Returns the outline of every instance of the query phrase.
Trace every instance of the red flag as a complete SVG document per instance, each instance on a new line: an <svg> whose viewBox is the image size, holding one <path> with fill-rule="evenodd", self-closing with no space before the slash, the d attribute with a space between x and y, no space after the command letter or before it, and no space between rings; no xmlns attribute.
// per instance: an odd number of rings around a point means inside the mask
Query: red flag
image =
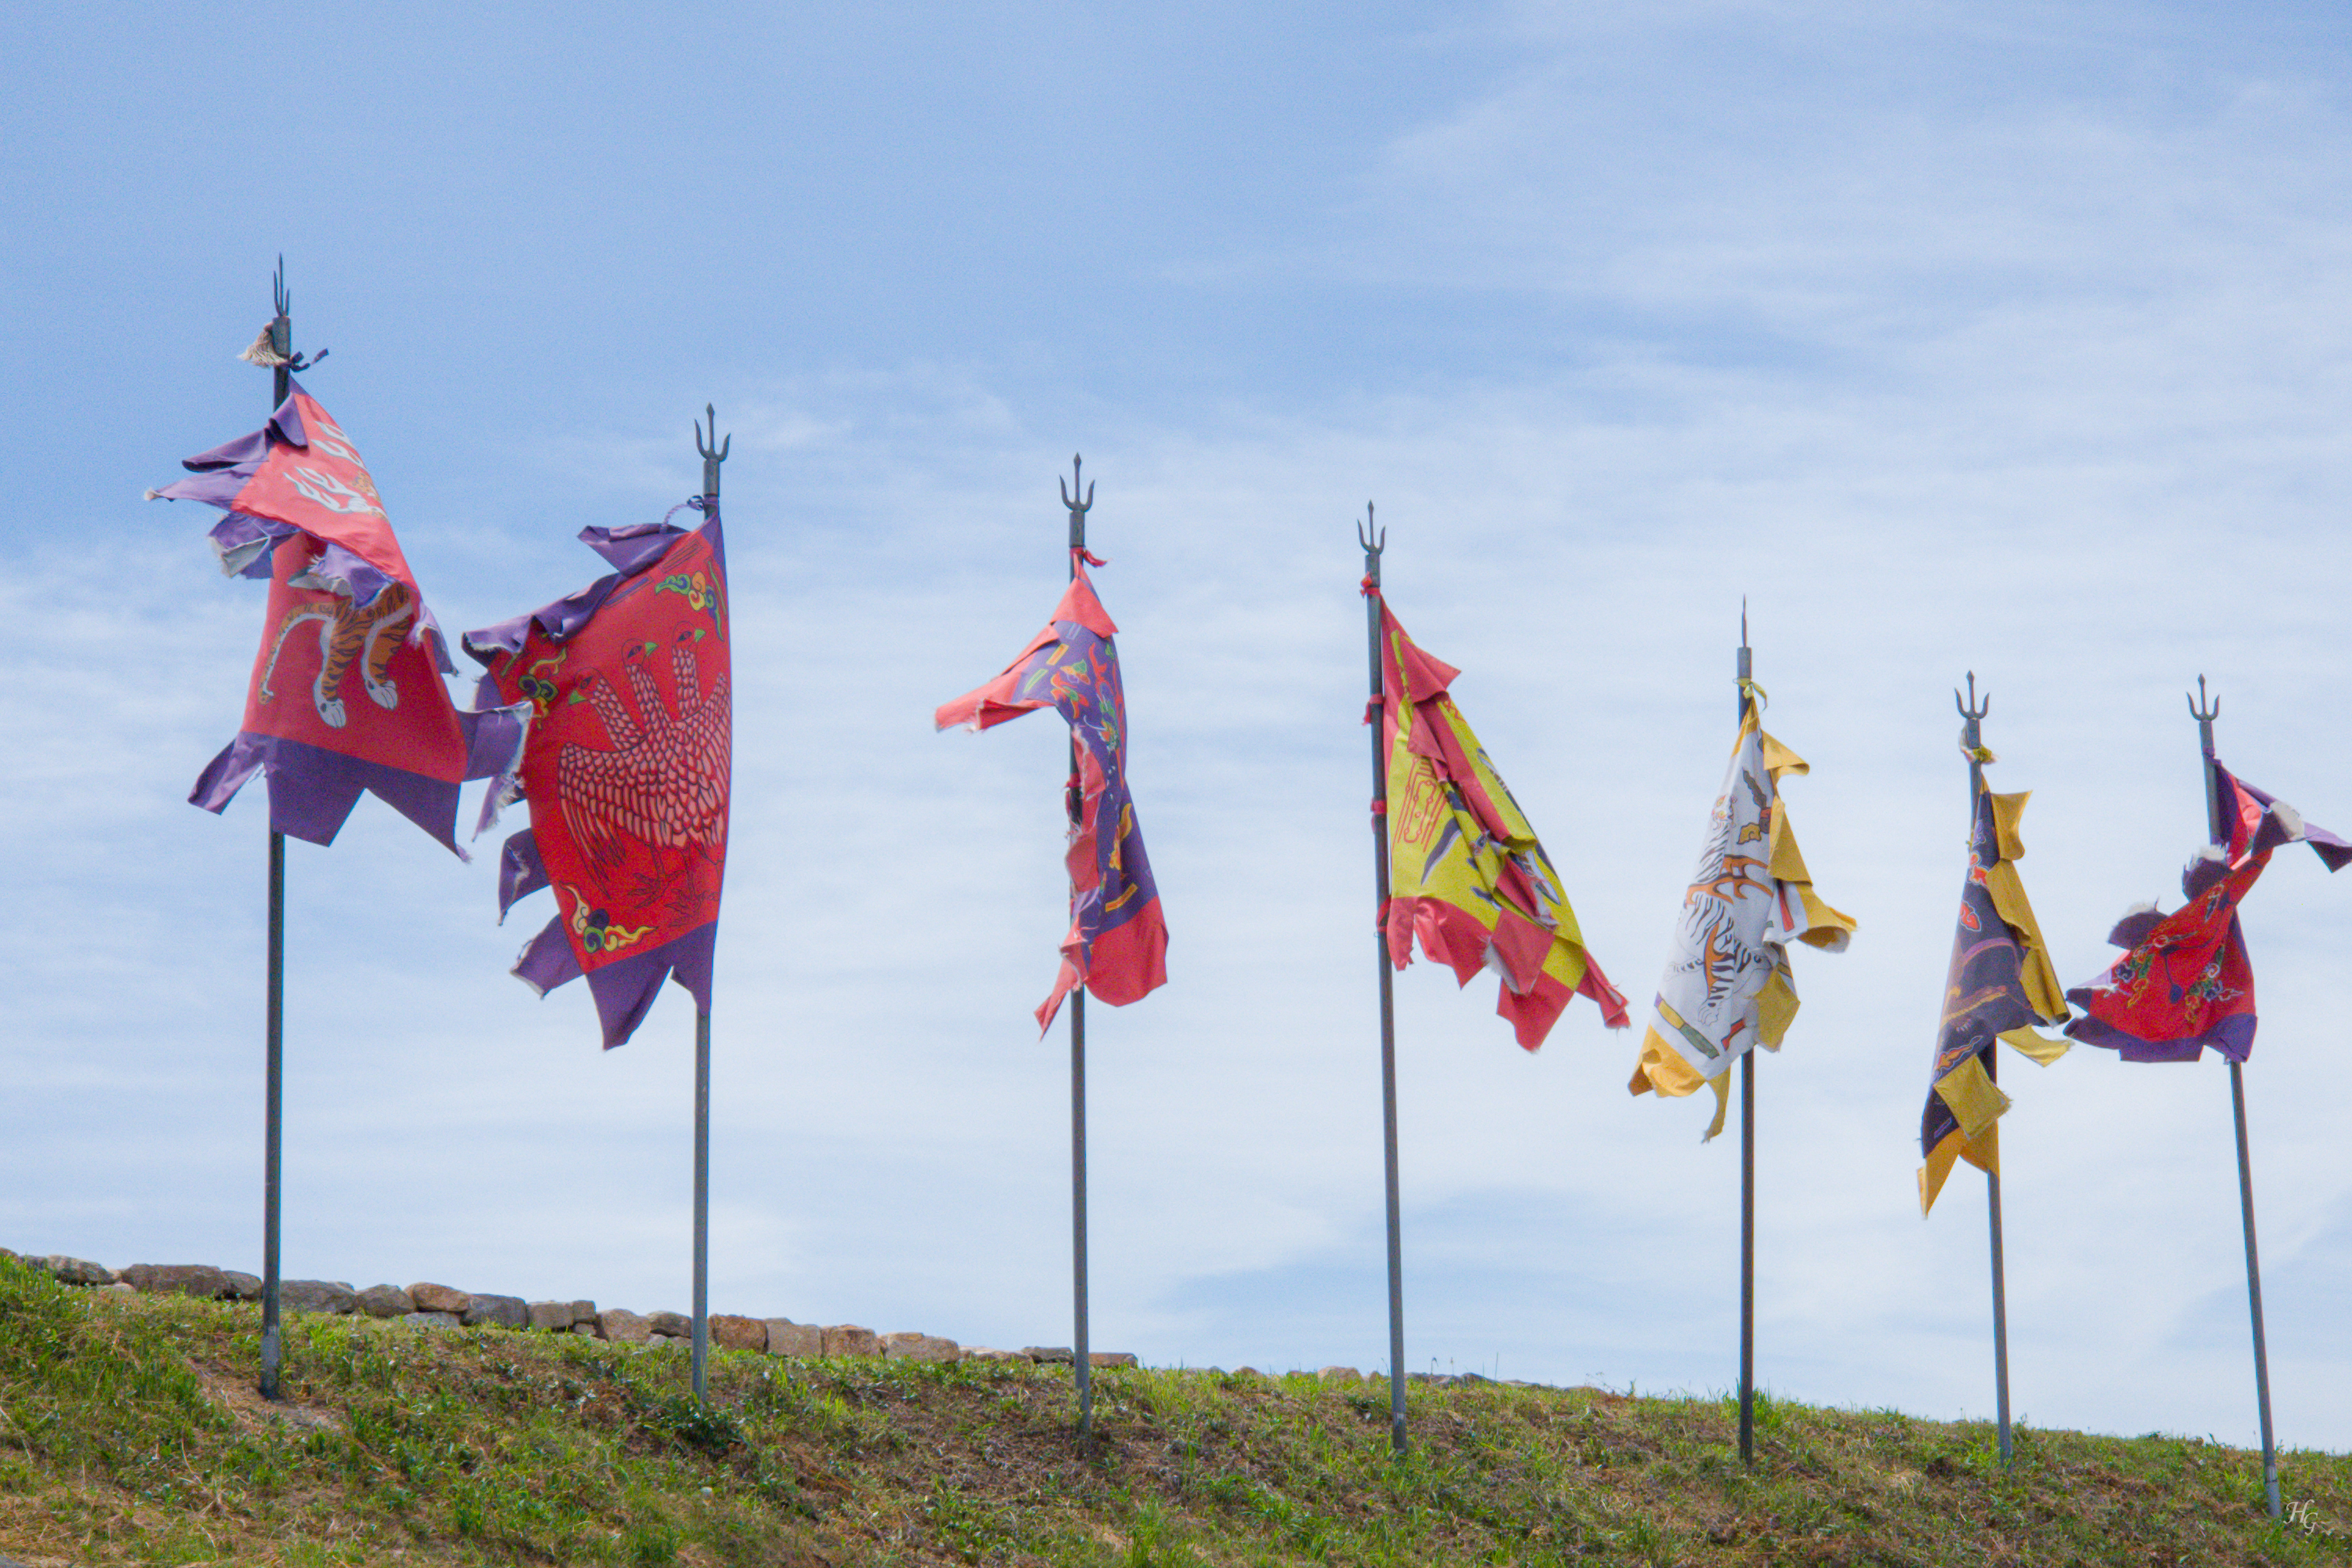
<svg viewBox="0 0 2352 1568"><path fill-rule="evenodd" d="M620 570L571 597L463 639L502 700L530 704L533 715L520 777L532 826L509 838L501 858L500 916L519 897L551 887L560 912L525 950L513 973L541 993L584 973L599 1011L607 1049L627 1040L666 980L675 977L708 1013L729 818L731 764L730 633L720 524L716 516L691 533L665 524L583 531L582 538Z"/></svg>
<svg viewBox="0 0 2352 1568"><path fill-rule="evenodd" d="M1125 775L1126 715L1112 623L1094 592L1080 551L1073 551L1074 576L1046 626L998 678L935 710L935 727L985 729L1045 706L1058 709L1075 738L1081 811L1066 859L1071 881L1072 924L1061 945L1062 963L1054 989L1036 1012L1042 1031L1050 1026L1068 991L1082 982L1096 997L1116 1006L1132 1003L1165 983L1166 926Z"/></svg>
<svg viewBox="0 0 2352 1568"><path fill-rule="evenodd" d="M241 731L201 776L191 799L219 812L257 770L269 774L273 828L313 842L330 844L363 790L376 793L461 857L454 835L458 782L510 769L522 736L514 711L459 712L441 681L448 658L366 468L350 439L299 384L261 430L184 462L194 477L150 494L207 502L229 513L211 534L226 572L271 579L264 634L251 676Z"/></svg>

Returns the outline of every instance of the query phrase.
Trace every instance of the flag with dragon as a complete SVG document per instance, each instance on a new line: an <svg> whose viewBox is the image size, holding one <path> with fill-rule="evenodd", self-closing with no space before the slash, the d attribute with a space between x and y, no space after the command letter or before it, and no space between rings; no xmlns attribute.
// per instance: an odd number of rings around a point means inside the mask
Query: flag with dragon
<svg viewBox="0 0 2352 1568"><path fill-rule="evenodd" d="M1779 795L1782 777L1810 772L1804 761L1762 730L1757 699L1751 691L1694 876L1686 890L1667 966L1654 1001L1630 1090L1687 1097L1706 1086L1716 1093L1716 1112L1702 1142L1717 1137L1724 1126L1728 1096L1727 1073L1734 1060L1759 1044L1776 1051L1800 1006L1786 946L1792 940L1829 952L1843 951L1857 923L1818 896Z"/></svg>
<svg viewBox="0 0 2352 1568"><path fill-rule="evenodd" d="M1980 784L1975 798L1969 851L1920 1138L1924 1164L1917 1176L1923 1215L1927 1214L1958 1159L1996 1175L2000 1171L1997 1121L2011 1103L1996 1083L1996 1044L2004 1042L2045 1067L2070 1048L2036 1032L2036 1024L2062 1024L2070 1016L2061 985L2015 865L2024 851L2018 826L2031 792L1999 795Z"/></svg>
<svg viewBox="0 0 2352 1568"><path fill-rule="evenodd" d="M198 500L226 512L210 535L225 574L270 582L263 637L250 678L243 723L235 740L204 770L190 800L218 814L257 771L267 774L273 831L330 845L364 791L377 795L463 858L455 833L460 782L509 771L523 740L520 710L458 711L441 678L454 670L370 475L348 436L297 382L288 396L262 429L184 461L192 477L147 493L150 498Z"/></svg>
<svg viewBox="0 0 2352 1568"><path fill-rule="evenodd" d="M1400 970L1412 963L1415 940L1430 961L1449 966L1464 987L1482 970L1493 969L1500 979L1496 1013L1510 1022L1521 1047L1538 1050L1573 996L1582 994L1598 1005L1608 1028L1628 1026L1626 1001L1587 952L1558 873L1525 816L1449 693L1460 672L1421 649L1399 624L1376 585L1365 589L1380 600L1382 672L1380 714L1387 759L1385 803L1392 891L1381 917L1391 961Z"/></svg>
<svg viewBox="0 0 2352 1568"><path fill-rule="evenodd" d="M1082 550L1072 551L1072 578L1045 626L998 678L935 710L936 729L962 725L978 731L1050 705L1066 719L1076 744L1072 789L1080 805L1066 858L1071 889L1071 924L1060 945L1061 963L1052 991L1035 1011L1042 1031L1050 1026L1068 993L1080 984L1097 999L1117 1006L1133 1003L1165 983L1166 926L1126 777L1126 710L1113 637L1117 629L1096 595L1086 565L1106 563Z"/></svg>
<svg viewBox="0 0 2352 1568"><path fill-rule="evenodd" d="M2184 905L2168 916L2149 902L2129 911L2109 934L2112 944L2127 950L2098 980L2065 994L2084 1014L2065 1029L2074 1039L2116 1051L2124 1061L2196 1061L2209 1047L2235 1063L2248 1060L2257 1025L2252 973L2237 910L2280 845L2307 843L2332 873L2352 859L2352 843L2303 819L2292 806L2238 779L2210 755L2220 841L2197 852L2183 872Z"/></svg>
<svg viewBox="0 0 2352 1568"><path fill-rule="evenodd" d="M715 508L697 530L661 522L583 530L579 537L615 569L570 597L463 638L467 652L487 667L483 689L529 708L531 719L518 788L530 808L530 826L508 837L500 855L500 920L520 898L551 889L559 912L524 949L512 973L541 994L585 974L608 1050L628 1040L666 981L674 978L709 1012L730 807L731 756L730 637L723 541Z"/></svg>

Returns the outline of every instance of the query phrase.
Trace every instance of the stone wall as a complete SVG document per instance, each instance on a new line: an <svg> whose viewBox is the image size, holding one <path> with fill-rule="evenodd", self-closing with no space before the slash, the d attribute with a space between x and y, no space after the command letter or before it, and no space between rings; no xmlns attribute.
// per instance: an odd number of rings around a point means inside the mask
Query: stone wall
<svg viewBox="0 0 2352 1568"><path fill-rule="evenodd" d="M425 1330L494 1328L514 1331L571 1333L628 1344L678 1343L690 1339L691 1320L677 1311L637 1312L618 1307L600 1310L593 1300L531 1301L508 1295L466 1291L436 1283L380 1284L359 1289L339 1281L280 1280L282 1311L368 1316ZM949 1338L914 1331L878 1333L861 1325L804 1325L786 1318L714 1313L708 1321L712 1348L798 1357L877 1356L922 1362L986 1361L1069 1363L1075 1359L1069 1348L1033 1347L1015 1351L964 1346ZM263 1282L254 1275L198 1264L169 1265L134 1264L117 1271L93 1262L62 1256L25 1257L0 1247L0 1257L37 1268L70 1286L130 1292L176 1293L206 1300L259 1302ZM1091 1352L1088 1363L1098 1367L1136 1366L1138 1358L1126 1352Z"/></svg>

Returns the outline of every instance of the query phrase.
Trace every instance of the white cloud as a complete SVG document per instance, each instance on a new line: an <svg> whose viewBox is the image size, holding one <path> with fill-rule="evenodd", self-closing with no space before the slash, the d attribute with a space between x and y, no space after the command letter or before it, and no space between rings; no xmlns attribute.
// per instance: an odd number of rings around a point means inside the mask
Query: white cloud
<svg viewBox="0 0 2352 1568"><path fill-rule="evenodd" d="M1593 949L1628 994L1647 994L1729 737L1731 642L1745 594L1774 731L1815 764L1790 805L1824 893L1864 922L1851 953L1799 958L1806 1012L1762 1078L1760 1353L1765 1381L1794 1395L1943 1414L1990 1408L1981 1186L1958 1179L1923 1225L1911 1173L1965 823L1948 689L1972 668L1991 693L1997 786L2033 789L2024 874L2069 981L2095 973L2125 904L2168 895L2201 819L2184 686L2214 679L2225 758L2323 823L2348 829L2344 623L2343 110L2284 53L2200 64L2177 26L2084 11L2030 47L2009 18L1759 5L1614 18L1528 6L1495 22L1513 59L1414 128L1357 148L1358 186L1298 191L1297 217L1163 258L1135 313L1244 300L1200 353L1282 353L1284 289L1358 300L1379 376L1308 366L1278 386L1191 399L1041 390L1061 363L1013 326L983 355L814 372L772 346L715 354L740 662L736 812L716 1022L716 1305L1021 1344L1066 1336L1066 1054L1031 1024L1061 930L1058 726L1037 716L982 736L929 732L932 706L992 676L1044 619L1062 580L1056 476L1082 446L1131 700L1135 792L1172 928L1170 987L1132 1009L1096 1008L1090 1065L1097 1343L1192 1363L1372 1363L1385 1352L1360 564L1349 522L1377 500L1400 618L1465 675L1456 694L1559 861ZM163 548L21 549L0 589L19 647L0 705L17 751L0 789L19 894L0 918L1 1067L16 1134L0 1152L0 1241L20 1248L253 1266L257 1255L261 798L211 821L179 801L229 731L260 595L212 578L191 529ZM538 1002L501 972L545 907L496 929L488 856L462 868L371 803L331 852L293 851L289 1271L684 1305L690 1025L673 995L626 1049L600 1057L578 987ZM1398 979L1410 1363L1706 1390L1734 1379L1737 1145L1696 1146L1705 1108L1625 1096L1633 1047L1578 1005L1539 1058L1517 1051L1491 998L1420 963ZM2086 1050L2045 1072L2005 1063L2011 1340L2018 1407L2042 1424L2252 1435L2231 1146L2219 1068L2129 1068ZM2282 1437L2352 1446L2352 1371L2331 1347L2352 1241L2328 1043L2352 889L2282 858L2246 909L2267 1022L2249 1074ZM600 569L569 531L660 515L699 475L682 418L636 419L637 383L608 369L603 404L509 451L359 426L446 626L482 625L564 592ZM1005 299L1042 315L1058 284L1004 273Z"/></svg>

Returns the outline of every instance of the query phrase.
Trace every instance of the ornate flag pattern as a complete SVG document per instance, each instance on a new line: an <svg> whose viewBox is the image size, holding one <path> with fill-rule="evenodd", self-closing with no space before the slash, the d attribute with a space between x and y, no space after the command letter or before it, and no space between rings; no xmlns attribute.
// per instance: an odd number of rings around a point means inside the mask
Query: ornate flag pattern
<svg viewBox="0 0 2352 1568"><path fill-rule="evenodd" d="M559 913L525 948L513 972L541 994L585 973L609 1050L627 1040L667 980L674 977L709 1012L729 818L731 753L730 626L720 524L716 514L691 532L665 523L583 530L580 537L617 570L570 597L463 638L467 651L487 667L484 691L529 706L532 719L519 785L532 825L507 839L501 855L500 920L520 897L552 888ZM485 826L500 800L486 803Z"/></svg>
<svg viewBox="0 0 2352 1568"><path fill-rule="evenodd" d="M1727 1105L1727 1072L1734 1060L1759 1043L1776 1051L1800 1005L1785 945L1791 939L1831 952L1843 951L1857 922L1819 899L1777 793L1783 774L1808 773L1808 764L1762 730L1755 700L1750 697L1676 929L1674 948L1656 996L1630 1091L1686 1097L1706 1085L1717 1097L1715 1115L1703 1142L1721 1132Z"/></svg>
<svg viewBox="0 0 2352 1568"><path fill-rule="evenodd" d="M2067 992L2067 999L2085 1014L2066 1026L2069 1037L2117 1052L2126 1061L2189 1061L2210 1047L2237 1063L2248 1060L2257 1025L2253 979L2236 909L2283 843L2305 842L2333 872L2352 859L2352 843L2303 820L2292 806L2233 777L2217 760L2209 759L2227 841L2198 851L2183 872L2184 906L2166 917L2151 903L2129 911L2109 934L2110 942L2127 951L2096 982Z"/></svg>
<svg viewBox="0 0 2352 1568"><path fill-rule="evenodd" d="M1925 1163L1917 1177L1923 1215L1928 1212L1958 1158L1994 1174L1999 1173L1998 1121L2011 1103L1995 1084L1995 1044L2003 1040L2045 1067L2070 1047L2035 1033L2036 1023L2060 1024L2069 1016L2064 995L2014 863L2025 852L2017 827L2030 794L1998 795L1979 786L1973 818L1969 854L1920 1139Z"/></svg>
<svg viewBox="0 0 2352 1568"><path fill-rule="evenodd" d="M210 535L226 574L270 580L265 626L238 736L203 772L190 800L217 814L257 771L268 773L273 830L329 845L364 791L375 793L463 858L454 835L460 782L510 771L523 739L520 710L458 712L441 679L452 668L367 470L346 435L298 383L263 429L184 461L193 477L148 494L203 501L227 512Z"/></svg>
<svg viewBox="0 0 2352 1568"><path fill-rule="evenodd" d="M1411 640L1381 596L1382 668L1381 720L1388 759L1386 813L1392 893L1381 916L1392 964L1409 966L1416 936L1427 958L1451 967L1463 986L1483 969L1493 968L1502 979L1496 1014L1511 1021L1519 1046L1536 1051L1572 997L1581 993L1601 1008L1607 1027L1622 1028L1630 1023L1626 1002L1588 953L1557 873L1528 822L1448 692L1459 671L1429 655Z"/></svg>
<svg viewBox="0 0 2352 1568"><path fill-rule="evenodd" d="M1165 983L1167 930L1125 774L1126 716L1112 622L1095 594L1085 565L1105 563L1079 550L1072 552L1073 577L1047 625L998 678L935 710L936 729L963 725L979 731L1048 705L1062 714L1076 739L1080 813L1066 856L1071 885L1072 923L1061 944L1061 963L1054 988L1035 1012L1043 1034L1072 988L1082 983L1094 996L1115 1006L1133 1003Z"/></svg>

